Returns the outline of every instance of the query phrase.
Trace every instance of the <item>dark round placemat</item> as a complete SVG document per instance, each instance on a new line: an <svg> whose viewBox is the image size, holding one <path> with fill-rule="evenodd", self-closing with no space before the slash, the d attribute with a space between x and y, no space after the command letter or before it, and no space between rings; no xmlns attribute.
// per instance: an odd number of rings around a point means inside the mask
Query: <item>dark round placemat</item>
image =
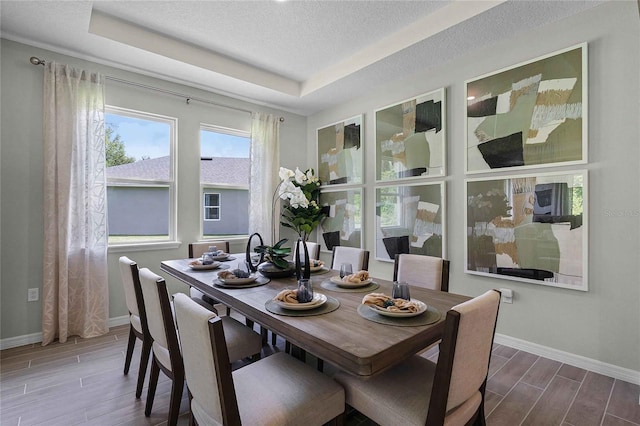
<svg viewBox="0 0 640 426"><path fill-rule="evenodd" d="M383 324L395 326L419 326L428 325L436 322L440 319L442 314L435 308L428 305L427 310L422 314L412 317L407 317L403 318L397 317L387 317L379 314L374 311L367 305L362 304L358 306L357 311L360 316L371 321Z"/></svg>
<svg viewBox="0 0 640 426"><path fill-rule="evenodd" d="M330 296L326 295L327 301L322 305L320 307L308 310L289 310L281 308L276 302L271 299L265 303L265 307L268 311L278 315L302 317L320 315L335 311L340 306L340 302L336 299Z"/></svg>
<svg viewBox="0 0 640 426"><path fill-rule="evenodd" d="M230 256L226 258L221 260L219 259L215 261L223 262L226 262L236 260L236 257Z"/></svg>
<svg viewBox="0 0 640 426"><path fill-rule="evenodd" d="M321 284L322 288L332 291L350 293L370 292L377 289L381 286L373 281L367 285L362 287L350 288L341 287L329 280L324 280Z"/></svg>
<svg viewBox="0 0 640 426"><path fill-rule="evenodd" d="M332 271L331 269L324 267L323 268L317 271L311 271L311 275L320 275L328 273Z"/></svg>
<svg viewBox="0 0 640 426"><path fill-rule="evenodd" d="M216 278L213 282L214 286L223 288L232 289L236 289L249 288L261 286L269 283L271 279L263 276L259 275L256 280L250 283L244 284L226 284Z"/></svg>

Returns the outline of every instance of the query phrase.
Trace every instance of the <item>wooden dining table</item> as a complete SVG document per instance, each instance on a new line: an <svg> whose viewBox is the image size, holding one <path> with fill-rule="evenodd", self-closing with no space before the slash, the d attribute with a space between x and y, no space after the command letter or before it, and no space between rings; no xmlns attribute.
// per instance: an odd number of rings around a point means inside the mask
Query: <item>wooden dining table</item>
<svg viewBox="0 0 640 426"><path fill-rule="evenodd" d="M161 261L161 270L168 274L239 312L250 320L268 329L309 353L343 370L359 376L373 375L401 362L441 339L446 312L452 307L471 298L466 296L410 286L411 297L425 303L439 312L441 317L432 324L416 326L400 326L377 323L363 317L356 311L366 293L360 292L342 292L327 290L320 284L334 275L338 275L338 271L331 271L321 274L312 274L314 291L339 300L339 307L334 311L320 315L304 316L292 316L276 314L267 310L266 303L284 289L296 289L296 277L272 279L265 285L248 288L223 288L213 285L219 270L195 270L190 268L189 263L193 258ZM373 291L391 295L392 282L385 279L373 278L381 286ZM223 263L234 269L239 261L244 261L244 254L234 256L236 260Z"/></svg>

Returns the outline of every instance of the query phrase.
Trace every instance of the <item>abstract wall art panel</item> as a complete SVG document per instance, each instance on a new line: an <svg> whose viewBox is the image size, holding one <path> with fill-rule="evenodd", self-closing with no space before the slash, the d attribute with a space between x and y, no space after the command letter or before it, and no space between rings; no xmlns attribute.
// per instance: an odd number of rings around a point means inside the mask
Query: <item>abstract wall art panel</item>
<svg viewBox="0 0 640 426"><path fill-rule="evenodd" d="M320 205L327 208L327 216L320 225L318 239L321 245L321 250L326 251L332 251L334 246L343 246L361 248L363 247L362 238L362 189L359 188L341 190L323 189L320 195Z"/></svg>
<svg viewBox="0 0 640 426"><path fill-rule="evenodd" d="M473 179L466 179L467 218L466 261L466 273L475 274L585 291L588 289L587 282L587 171Z"/></svg>
<svg viewBox="0 0 640 426"><path fill-rule="evenodd" d="M362 184L363 168L363 148L362 144L363 138L363 116L361 115L317 129L318 177L324 186L343 184Z"/></svg>
<svg viewBox="0 0 640 426"><path fill-rule="evenodd" d="M376 155L376 181L389 181L403 179L445 176L446 137L445 126L445 90L443 88L375 111Z"/></svg>
<svg viewBox="0 0 640 426"><path fill-rule="evenodd" d="M587 45L585 43L465 82L467 102L466 113L466 173L479 173L508 168L516 169L587 163Z"/></svg>
<svg viewBox="0 0 640 426"><path fill-rule="evenodd" d="M407 253L442 257L444 252L444 229L443 218L445 217L444 186L443 181L426 184L417 184L386 186L376 187L376 232L375 251L376 259L384 261L394 261L396 254Z"/></svg>

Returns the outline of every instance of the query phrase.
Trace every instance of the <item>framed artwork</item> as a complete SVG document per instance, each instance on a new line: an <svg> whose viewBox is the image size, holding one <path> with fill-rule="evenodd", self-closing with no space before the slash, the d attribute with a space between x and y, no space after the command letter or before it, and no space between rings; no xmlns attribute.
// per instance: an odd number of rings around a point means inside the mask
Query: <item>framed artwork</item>
<svg viewBox="0 0 640 426"><path fill-rule="evenodd" d="M588 228L587 223L587 171L568 172L466 180L467 218L467 235L465 251L465 272L475 274L578 290L587 291Z"/></svg>
<svg viewBox="0 0 640 426"><path fill-rule="evenodd" d="M396 254L408 253L442 257L445 252L444 233L445 204L444 183L440 182L417 184L382 186L376 188L376 230L375 253L376 259L393 262Z"/></svg>
<svg viewBox="0 0 640 426"><path fill-rule="evenodd" d="M376 182L412 178L445 176L445 168L446 135L445 128L445 89L437 90L375 111L376 155Z"/></svg>
<svg viewBox="0 0 640 426"><path fill-rule="evenodd" d="M587 44L583 43L542 57L465 82L467 99L466 112L466 140L465 161L467 173L480 173L507 168L516 169L587 163Z"/></svg>
<svg viewBox="0 0 640 426"><path fill-rule="evenodd" d="M352 188L354 189L333 190L323 189L320 194L320 205L328 209L328 214L319 227L319 231L318 240L321 244L321 251L332 251L334 246L343 246L359 248L363 248L362 221L363 192L361 188Z"/></svg>
<svg viewBox="0 0 640 426"><path fill-rule="evenodd" d="M363 180L363 151L362 147L363 135L363 114L355 117L317 129L318 177L324 186L343 184L361 184Z"/></svg>

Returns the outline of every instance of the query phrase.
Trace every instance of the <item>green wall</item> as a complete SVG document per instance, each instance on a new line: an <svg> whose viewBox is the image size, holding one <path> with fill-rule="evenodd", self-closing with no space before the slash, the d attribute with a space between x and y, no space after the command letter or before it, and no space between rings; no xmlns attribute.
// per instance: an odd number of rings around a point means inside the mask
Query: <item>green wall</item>
<svg viewBox="0 0 640 426"><path fill-rule="evenodd" d="M309 117L307 139L315 140L315 129L364 112L365 185L363 222L366 248L371 251L370 269L374 276L392 277L393 264L375 260L375 134L374 111L387 105L444 87L446 91L448 137L446 191L446 257L451 261L450 292L478 295L492 288L511 288L514 292L514 304L501 304L497 333L508 338L519 339L542 350L551 349L630 370L630 379L640 383L640 290L637 265L640 260L640 185L639 160L640 28L638 5L634 2L608 2L580 14L532 31L526 32L488 47L469 52L443 65L373 90L368 95ZM589 162L583 168L589 172L589 292L583 292L467 274L464 270L464 241L466 237L464 151L465 132L464 115L466 100L464 81L587 41L589 53ZM565 167L558 169L545 169L540 172L571 169Z"/></svg>

